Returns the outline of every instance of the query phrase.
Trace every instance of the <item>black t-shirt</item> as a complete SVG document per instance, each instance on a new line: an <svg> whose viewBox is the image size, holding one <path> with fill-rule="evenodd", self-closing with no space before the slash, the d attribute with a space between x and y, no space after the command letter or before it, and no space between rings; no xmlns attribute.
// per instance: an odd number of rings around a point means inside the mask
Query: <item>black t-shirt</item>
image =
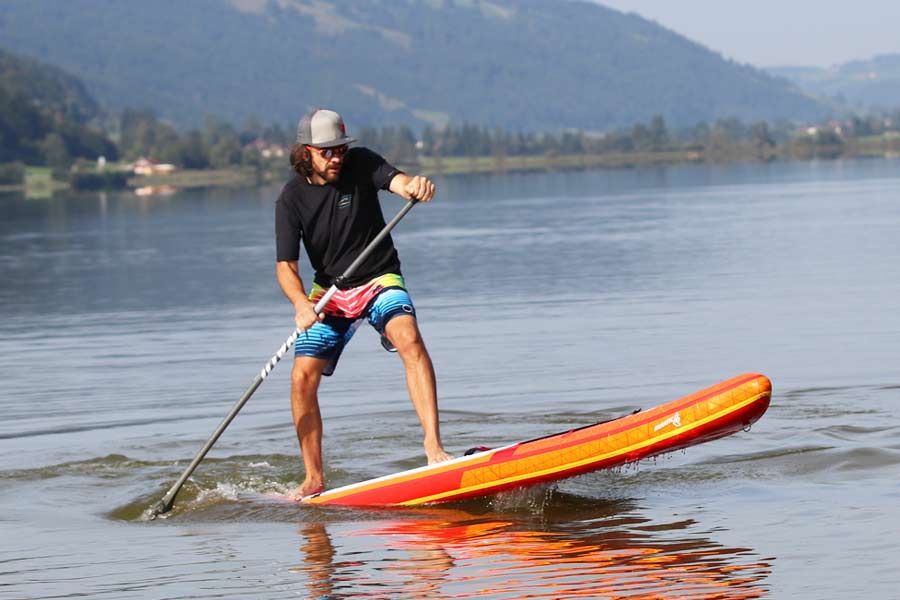
<svg viewBox="0 0 900 600"><path fill-rule="evenodd" d="M305 177L297 175L286 184L277 200L275 218L277 261L295 261L299 259L299 246L302 241L315 273L315 282L329 288L335 279L340 276L386 225L377 194L379 189L387 189L394 176L400 172L379 155L365 148L357 147L347 151L338 181L320 186L310 184ZM389 234L376 248L350 278L342 282L341 288L355 287L386 273L400 273L400 260Z"/></svg>

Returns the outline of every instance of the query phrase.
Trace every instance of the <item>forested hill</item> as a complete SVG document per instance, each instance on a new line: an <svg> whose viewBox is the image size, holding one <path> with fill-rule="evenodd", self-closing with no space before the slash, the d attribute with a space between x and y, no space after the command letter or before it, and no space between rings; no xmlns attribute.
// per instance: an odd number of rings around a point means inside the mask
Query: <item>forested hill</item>
<svg viewBox="0 0 900 600"><path fill-rule="evenodd" d="M32 164L63 165L78 157L94 159L101 155L115 159L116 147L102 134L87 126L88 122L100 116L98 103L86 92L85 87L79 80L55 67L47 65L0 50L0 162L20 161Z"/></svg>
<svg viewBox="0 0 900 600"><path fill-rule="evenodd" d="M327 105L341 108L352 125L468 123L534 131L570 128L605 130L662 115L669 124L676 126L734 116L742 120L815 119L824 115L825 107L788 83L749 66L737 64L650 21L592 3L573 0L160 0L149 2L123 2L112 0L4 0L0 5L0 46L61 66L82 78L92 93L113 109L148 107L182 125L197 126L208 112L238 123L252 115L265 122L291 123L310 105Z"/></svg>
<svg viewBox="0 0 900 600"><path fill-rule="evenodd" d="M97 117L100 111L98 103L87 91L83 83L75 77L58 68L0 50L0 85L9 94L19 94L33 99L47 109L79 123L85 123Z"/></svg>

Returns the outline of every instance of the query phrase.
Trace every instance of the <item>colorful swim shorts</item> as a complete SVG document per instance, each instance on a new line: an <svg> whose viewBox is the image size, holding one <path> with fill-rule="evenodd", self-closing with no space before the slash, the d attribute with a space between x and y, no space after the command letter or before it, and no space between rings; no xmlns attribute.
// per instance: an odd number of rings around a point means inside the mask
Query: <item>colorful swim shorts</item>
<svg viewBox="0 0 900 600"><path fill-rule="evenodd" d="M384 275L362 286L348 290L340 290L324 309L325 315L324 319L299 335L295 343L295 356L307 356L329 359L322 375L330 376L334 371L343 350L365 318L381 335L382 346L389 351L396 351L384 335L385 326L393 317L404 314L415 316L415 309L409 295L404 286L403 278L398 275ZM315 285L309 296L310 300L317 300L326 292L321 286Z"/></svg>

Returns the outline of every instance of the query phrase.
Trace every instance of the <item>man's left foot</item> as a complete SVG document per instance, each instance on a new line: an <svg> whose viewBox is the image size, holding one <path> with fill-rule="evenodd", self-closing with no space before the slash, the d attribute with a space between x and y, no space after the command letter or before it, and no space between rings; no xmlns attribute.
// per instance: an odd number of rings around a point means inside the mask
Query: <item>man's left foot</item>
<svg viewBox="0 0 900 600"><path fill-rule="evenodd" d="M426 451L426 455L428 460L429 465L450 460L452 460L454 457L450 455L441 448L437 450L430 452Z"/></svg>

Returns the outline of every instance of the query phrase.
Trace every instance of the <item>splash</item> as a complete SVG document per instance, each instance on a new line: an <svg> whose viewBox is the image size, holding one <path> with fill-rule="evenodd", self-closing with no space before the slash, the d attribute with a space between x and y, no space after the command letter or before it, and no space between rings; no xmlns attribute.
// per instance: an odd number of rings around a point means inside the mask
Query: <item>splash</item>
<svg viewBox="0 0 900 600"><path fill-rule="evenodd" d="M552 499L557 486L553 483L544 484L515 489L501 492L492 497L489 504L490 508L498 512L525 512L537 515L542 514Z"/></svg>

